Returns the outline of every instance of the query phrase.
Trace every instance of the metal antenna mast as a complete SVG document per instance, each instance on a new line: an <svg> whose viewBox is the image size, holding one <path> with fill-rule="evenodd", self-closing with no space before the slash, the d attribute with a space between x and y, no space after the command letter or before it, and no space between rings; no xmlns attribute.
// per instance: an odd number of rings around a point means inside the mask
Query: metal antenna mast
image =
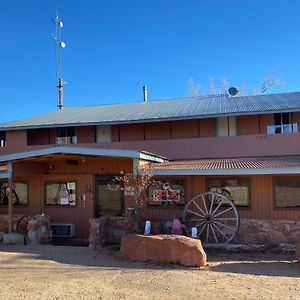
<svg viewBox="0 0 300 300"><path fill-rule="evenodd" d="M62 54L61 50L65 48L66 44L61 40L61 31L63 27L63 23L59 17L58 15L58 11L56 11L56 15L55 19L52 19L53 22L56 28L56 32L53 36L56 41L56 82L58 90L58 103L57 105L60 110L63 108L63 88L62 67Z"/></svg>

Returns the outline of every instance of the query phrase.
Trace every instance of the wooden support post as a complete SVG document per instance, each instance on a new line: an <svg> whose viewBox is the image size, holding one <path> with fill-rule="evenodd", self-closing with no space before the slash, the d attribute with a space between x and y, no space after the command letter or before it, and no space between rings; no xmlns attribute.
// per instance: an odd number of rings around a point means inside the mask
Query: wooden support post
<svg viewBox="0 0 300 300"><path fill-rule="evenodd" d="M139 159L135 159L137 158L133 159L133 175L136 176L138 175Z"/></svg>
<svg viewBox="0 0 300 300"><path fill-rule="evenodd" d="M8 178L8 232L11 233L13 232L13 203L12 194L13 182L12 178L13 178L12 162L8 162L7 164Z"/></svg>

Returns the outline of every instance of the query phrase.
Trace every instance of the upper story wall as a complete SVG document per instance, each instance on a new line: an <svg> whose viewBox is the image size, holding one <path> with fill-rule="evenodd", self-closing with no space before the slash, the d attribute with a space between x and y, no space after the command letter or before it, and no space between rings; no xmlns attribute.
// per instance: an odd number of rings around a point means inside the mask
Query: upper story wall
<svg viewBox="0 0 300 300"><path fill-rule="evenodd" d="M76 127L72 134L76 135L73 146L128 149L149 151L173 159L191 159L217 157L229 157L279 155L300 155L300 133L267 135L268 115L254 115L252 116L241 116L234 118L222 118L221 122L215 118L192 120L129 124L109 126L88 126ZM6 131L6 147L0 148L0 154L24 151L44 147L55 146L57 141L57 133L56 128L42 128L44 129ZM295 113L295 121L300 127L300 113ZM236 130L231 130L234 124ZM264 141L263 147L261 141Z"/></svg>

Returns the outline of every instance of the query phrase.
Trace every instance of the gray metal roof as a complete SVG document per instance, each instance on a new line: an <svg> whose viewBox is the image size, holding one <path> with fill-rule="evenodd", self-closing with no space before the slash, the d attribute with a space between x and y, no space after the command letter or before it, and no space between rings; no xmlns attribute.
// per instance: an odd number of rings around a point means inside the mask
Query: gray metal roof
<svg viewBox="0 0 300 300"><path fill-rule="evenodd" d="M153 101L108 105L87 106L66 108L52 112L31 117L16 121L0 124L0 130L30 128L61 126L97 124L102 125L160 121L167 120L174 120L200 118L223 116L246 115L261 113L288 112L289 111L300 111L300 92L236 97L228 97L224 95L210 96L187 97L183 98L158 100Z"/></svg>
<svg viewBox="0 0 300 300"><path fill-rule="evenodd" d="M116 149L89 148L83 148L75 146L59 146L55 147L51 147L22 152L0 155L0 163L5 162L18 160L23 159L55 154L74 154L92 156L100 156L119 157L126 158L139 159L153 162L157 163L161 163L167 161L167 159L148 152L138 151L134 150Z"/></svg>

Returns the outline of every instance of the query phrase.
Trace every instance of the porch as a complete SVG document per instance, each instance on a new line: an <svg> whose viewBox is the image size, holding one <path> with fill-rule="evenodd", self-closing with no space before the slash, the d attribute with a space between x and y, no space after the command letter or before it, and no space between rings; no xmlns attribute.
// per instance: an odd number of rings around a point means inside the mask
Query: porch
<svg viewBox="0 0 300 300"><path fill-rule="evenodd" d="M108 194L107 185L114 177L119 175L121 171L125 173L132 173L143 161L162 162L164 159L151 154L137 151L97 149L91 148L67 147L60 146L20 153L0 156L0 161L2 165L1 180L1 187L6 194L2 195L0 206L0 215L8 215L8 222L13 224L13 215L25 216L45 215L49 216L52 224L70 224L74 230L73 238L87 240L89 235L89 219L108 213L110 209L116 214L121 213L124 208L126 199L118 192L113 193L114 203L107 203ZM7 191L11 184L13 190L11 200L14 204L10 212L9 208L9 195Z"/></svg>

